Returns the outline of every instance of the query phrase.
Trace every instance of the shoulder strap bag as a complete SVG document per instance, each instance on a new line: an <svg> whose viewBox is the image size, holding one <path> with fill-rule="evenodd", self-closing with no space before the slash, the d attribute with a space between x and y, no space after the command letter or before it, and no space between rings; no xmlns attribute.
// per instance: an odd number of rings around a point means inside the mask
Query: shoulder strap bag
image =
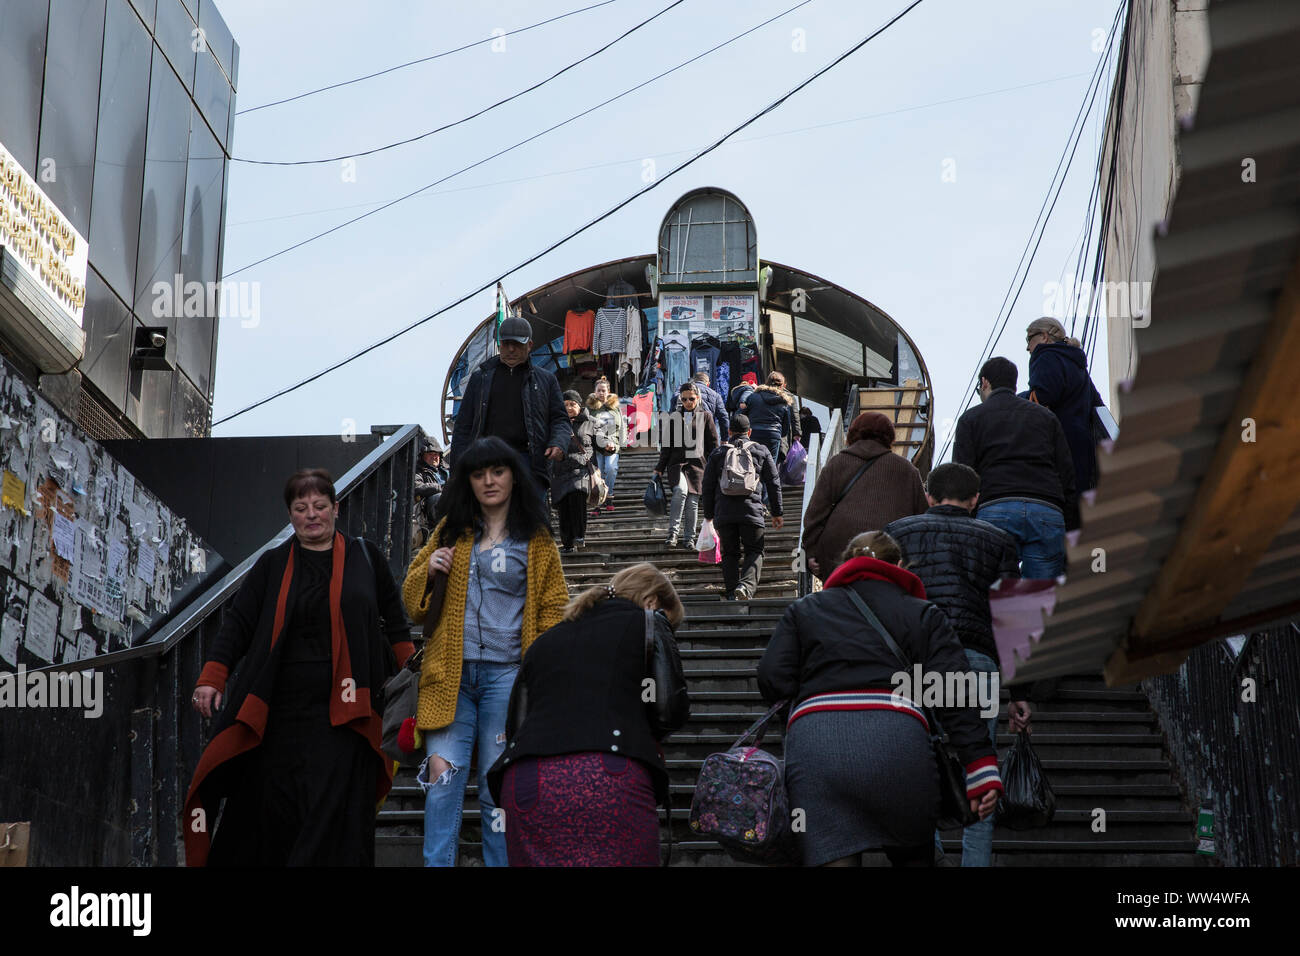
<svg viewBox="0 0 1300 956"><path fill-rule="evenodd" d="M862 467L858 470L840 492L833 502L827 514L827 520L841 501L844 499L852 488L868 469L886 454L890 454L890 452L886 452L875 457L864 463Z"/></svg>
<svg viewBox="0 0 1300 956"><path fill-rule="evenodd" d="M941 727L931 709L921 707L919 700L912 702L923 711L930 728L931 746L938 769L941 801L937 829L951 829L968 826L979 821L978 814L971 811L966 794L966 777L965 766L950 743L944 738ZM892 636L867 604L851 586L845 586L849 597L868 624L883 640L905 671L911 669L911 665Z"/></svg>
<svg viewBox="0 0 1300 956"><path fill-rule="evenodd" d="M686 714L681 711L690 706L685 691L685 681L680 665L680 659L671 653L657 637L655 623L655 610L644 609L645 674L653 681L654 700L647 705L650 726L656 741L684 723ZM667 833L667 843L661 866L670 865L673 843L671 783L663 806Z"/></svg>

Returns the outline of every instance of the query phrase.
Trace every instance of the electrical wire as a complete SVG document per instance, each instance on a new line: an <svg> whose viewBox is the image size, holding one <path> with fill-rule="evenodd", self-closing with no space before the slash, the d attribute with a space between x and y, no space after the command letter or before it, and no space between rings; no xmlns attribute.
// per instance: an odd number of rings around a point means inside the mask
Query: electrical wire
<svg viewBox="0 0 1300 956"><path fill-rule="evenodd" d="M929 102L812 125L775 131L770 133L738 138L728 142L727 147L740 145L867 120L881 118L1034 87L1091 75L1091 70L953 98ZM438 191L429 195L445 195L458 192L527 182L641 162L649 155L644 153L633 157L540 173L535 175L495 181ZM386 200L375 200L339 207L326 207L256 219L235 221L228 224L228 228L377 206ZM660 160L673 156L689 154L699 146L655 155L648 157Z"/></svg>
<svg viewBox="0 0 1300 956"><path fill-rule="evenodd" d="M971 406L974 396L974 386L978 379L978 371L1003 333L1028 276L1035 255L1045 233L1046 226L1062 190L1083 132L1100 88L1100 81L1118 30L1121 12L1125 9L1121 5L1116 12L1105 51L1098 62L1072 125L1065 147L1057 165L1040 209L1007 291L965 390L962 408L956 419ZM937 460L942 461L951 447L955 434L955 428L948 433ZM1016 280L1023 266L1024 272L1017 287Z"/></svg>
<svg viewBox="0 0 1300 956"><path fill-rule="evenodd" d="M509 36L517 35L554 22L616 2L618 0L603 0L597 3L532 24L528 26L487 37L452 49L400 64L369 74L304 92L293 96L257 106L237 111L235 115L239 116L299 100L323 92L343 87L381 76L409 67L434 60Z"/></svg>
<svg viewBox="0 0 1300 956"><path fill-rule="evenodd" d="M1123 40L1120 47L1113 101L1116 106L1116 122L1112 139L1100 228L1100 239L1093 265L1091 281L1092 292L1084 322L1083 339L1086 354L1094 350L1101 317L1102 284L1105 268L1105 238L1108 234L1115 207L1119 146L1123 133L1123 107L1128 89L1129 57L1132 47L1132 32L1135 19L1131 14L1131 0L1129 0L1129 14L1126 20ZM1086 363L1091 371L1091 357Z"/></svg>
<svg viewBox="0 0 1300 956"><path fill-rule="evenodd" d="M401 140L365 150L316 159L284 161L280 160L261 160L233 156L231 162L239 162L251 165L278 166L306 166L339 162L345 159L365 157L423 140L436 134L466 123L542 87L569 71L601 54L662 15L682 4L686 0L674 0L669 5L594 51L570 63L547 78L464 117L431 130Z"/></svg>
<svg viewBox="0 0 1300 956"><path fill-rule="evenodd" d="M746 36L812 2L812 0L801 0L801 2L741 33L661 73L560 122L449 174L364 213L230 272L224 274L222 278L229 278L308 244L385 210L501 156L589 114L741 39Z"/></svg>
<svg viewBox="0 0 1300 956"><path fill-rule="evenodd" d="M608 218L640 197L651 192L720 146L729 139L780 107L785 102L888 30L924 1L913 1L878 28L775 100L666 173L545 248L443 307L320 371L212 423L212 427L225 423L309 384L381 347L494 286L512 274L533 263Z"/></svg>

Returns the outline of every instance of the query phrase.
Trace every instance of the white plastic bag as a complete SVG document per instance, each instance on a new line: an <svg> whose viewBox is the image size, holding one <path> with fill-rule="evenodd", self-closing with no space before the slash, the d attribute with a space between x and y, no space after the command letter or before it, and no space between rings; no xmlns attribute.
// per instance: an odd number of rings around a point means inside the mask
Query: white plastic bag
<svg viewBox="0 0 1300 956"><path fill-rule="evenodd" d="M711 519L705 519L702 524L699 534L695 543L695 550L698 552L710 552L714 551L717 544L717 540L713 523Z"/></svg>

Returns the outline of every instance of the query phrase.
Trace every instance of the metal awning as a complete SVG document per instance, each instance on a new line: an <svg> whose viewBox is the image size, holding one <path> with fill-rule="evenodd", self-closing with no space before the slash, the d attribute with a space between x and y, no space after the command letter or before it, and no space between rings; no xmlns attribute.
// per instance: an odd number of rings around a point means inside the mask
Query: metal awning
<svg viewBox="0 0 1300 956"><path fill-rule="evenodd" d="M1300 425L1294 395L1300 395L1300 59L1300 4L1216 3L1209 10L1211 54L1193 126L1185 124L1178 137L1181 175L1169 217L1155 231L1156 271L1148 327L1135 330L1136 374L1119 387L1120 437L1099 452L1100 482L1082 505L1082 529L1069 548L1069 579L1055 590L1052 610L1042 612L1043 626L1008 663L1016 681L1105 670L1112 683L1178 668L1190 648L1214 637L1251 630L1300 614ZM1244 417L1257 420L1256 442L1242 441ZM1254 182L1243 176L1247 159L1253 161ZM1207 574L1206 561L1219 570L1217 581Z"/></svg>

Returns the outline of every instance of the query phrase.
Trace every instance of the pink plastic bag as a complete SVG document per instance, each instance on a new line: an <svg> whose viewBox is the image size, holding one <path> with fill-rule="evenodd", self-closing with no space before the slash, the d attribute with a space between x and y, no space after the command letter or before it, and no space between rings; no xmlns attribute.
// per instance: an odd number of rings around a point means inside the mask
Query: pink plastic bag
<svg viewBox="0 0 1300 956"><path fill-rule="evenodd" d="M720 540L716 541L713 549L708 551L702 551L698 553L698 559L701 563L715 565L721 562L721 549Z"/></svg>

